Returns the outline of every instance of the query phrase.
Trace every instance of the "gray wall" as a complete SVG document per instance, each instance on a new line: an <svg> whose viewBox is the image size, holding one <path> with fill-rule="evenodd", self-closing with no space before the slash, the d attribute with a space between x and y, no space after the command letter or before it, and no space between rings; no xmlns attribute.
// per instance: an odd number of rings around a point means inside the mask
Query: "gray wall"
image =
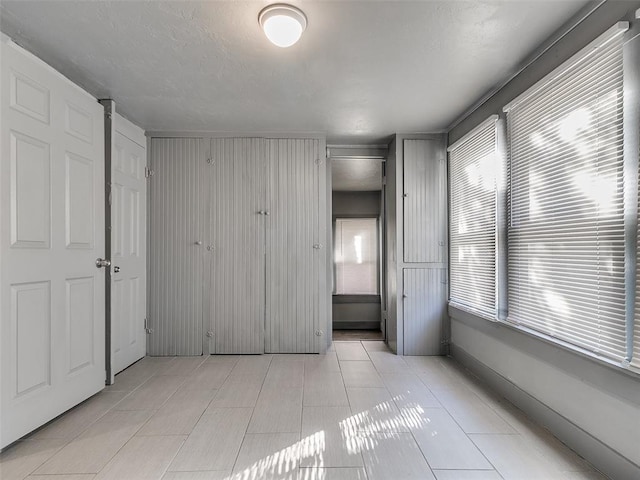
<svg viewBox="0 0 640 480"><path fill-rule="evenodd" d="M386 230L386 253L385 257L386 269L386 320L386 330L387 344L397 354L402 347L402 336L398 329L398 248L401 243L398 239L399 234L397 224L398 220L397 211L398 199L397 176L397 141L395 136L389 145L385 171L386 175L386 188L385 192L386 208L385 216Z"/></svg>
<svg viewBox="0 0 640 480"><path fill-rule="evenodd" d="M333 295L333 329L380 329L381 314L380 295L354 296L339 296ZM332 198L333 217L380 217L381 199L381 191L375 191L365 192L333 191Z"/></svg>
<svg viewBox="0 0 640 480"><path fill-rule="evenodd" d="M564 442L614 479L640 478L640 375L563 347L504 323L491 322L450 307L452 355L480 376L536 420L546 426ZM624 36L629 41L625 46L625 68L640 69L640 21L634 19L634 11L640 7L640 1L628 2L607 2L572 30L477 110L449 132L449 144L453 143L491 114L500 113L503 106L536 82L619 20L630 20L633 28ZM633 142L637 149L639 132L636 124L629 137L629 130L625 130L625 143ZM636 91L635 111L639 109Z"/></svg>
<svg viewBox="0 0 640 480"><path fill-rule="evenodd" d="M334 191L332 194L332 199L333 217L346 216L364 216L362 217L373 216L378 217L380 214L380 201L381 191L360 192Z"/></svg>

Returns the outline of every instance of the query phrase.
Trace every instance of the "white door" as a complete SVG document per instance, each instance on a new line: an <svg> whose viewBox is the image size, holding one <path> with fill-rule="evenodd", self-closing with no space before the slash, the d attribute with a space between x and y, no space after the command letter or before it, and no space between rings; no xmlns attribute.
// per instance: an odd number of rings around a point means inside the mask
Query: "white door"
<svg viewBox="0 0 640 480"><path fill-rule="evenodd" d="M118 373L145 355L146 351L145 317L146 313L146 182L145 174L146 153L144 132L119 115L114 115L115 128L112 161L111 215L112 219L111 242L111 367L112 374Z"/></svg>
<svg viewBox="0 0 640 480"><path fill-rule="evenodd" d="M265 227L270 217L266 194L267 174L265 152L265 140L261 138L213 138L211 142L211 161L208 168L210 181L208 190L210 211L206 248L209 268L205 270L205 285L209 284L209 294L205 296L205 329L210 332L208 353L223 354L253 354L264 353L265 279Z"/></svg>
<svg viewBox="0 0 640 480"><path fill-rule="evenodd" d="M105 382L105 328L104 324L105 272L96 267L96 258L104 256L104 151L103 108L97 101L54 70L3 37L1 44L0 161L0 328L1 392L0 447L5 446L104 388Z"/></svg>

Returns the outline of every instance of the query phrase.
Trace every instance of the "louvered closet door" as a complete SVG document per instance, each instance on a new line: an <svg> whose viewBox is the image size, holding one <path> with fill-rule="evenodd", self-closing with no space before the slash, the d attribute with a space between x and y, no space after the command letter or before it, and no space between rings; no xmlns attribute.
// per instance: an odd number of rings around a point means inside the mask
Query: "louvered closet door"
<svg viewBox="0 0 640 480"><path fill-rule="evenodd" d="M267 218L266 323L265 349L270 353L319 353L321 337L314 333L319 330L320 312L320 294L323 290L322 277L326 273L324 261L326 246L320 236L319 207L322 179L321 172L325 163L320 161L320 141L316 139L267 139L266 148L269 170L269 182L270 214Z"/></svg>
<svg viewBox="0 0 640 480"><path fill-rule="evenodd" d="M266 198L267 177L264 138L223 138L211 140L211 162L208 169L210 217L207 250L209 279L204 283L210 285L205 301L205 327L209 333L208 341L210 354L255 354L264 352L265 284L265 224L270 219Z"/></svg>

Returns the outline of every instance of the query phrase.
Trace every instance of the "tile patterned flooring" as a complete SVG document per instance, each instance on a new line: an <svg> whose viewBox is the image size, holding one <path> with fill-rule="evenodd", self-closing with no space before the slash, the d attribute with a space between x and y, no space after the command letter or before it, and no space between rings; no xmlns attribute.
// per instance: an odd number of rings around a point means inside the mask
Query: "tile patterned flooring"
<svg viewBox="0 0 640 480"><path fill-rule="evenodd" d="M444 357L397 357L380 341L334 342L334 348L326 355L209 356L205 357L146 357L117 376L116 383L5 451L0 457L0 477L4 480L24 479L57 480L383 480L499 480L606 479L589 464L507 402L490 391L452 360Z"/></svg>

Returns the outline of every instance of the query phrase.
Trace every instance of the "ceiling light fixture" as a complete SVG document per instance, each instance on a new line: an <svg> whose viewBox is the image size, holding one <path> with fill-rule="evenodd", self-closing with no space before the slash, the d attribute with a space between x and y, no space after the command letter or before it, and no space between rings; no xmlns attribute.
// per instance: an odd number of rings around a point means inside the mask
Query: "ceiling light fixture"
<svg viewBox="0 0 640 480"><path fill-rule="evenodd" d="M285 4L274 4L264 8L259 14L258 20L265 34L270 41L277 46L285 48L293 45L299 40L307 25L307 19L304 13L299 9L293 6Z"/></svg>

